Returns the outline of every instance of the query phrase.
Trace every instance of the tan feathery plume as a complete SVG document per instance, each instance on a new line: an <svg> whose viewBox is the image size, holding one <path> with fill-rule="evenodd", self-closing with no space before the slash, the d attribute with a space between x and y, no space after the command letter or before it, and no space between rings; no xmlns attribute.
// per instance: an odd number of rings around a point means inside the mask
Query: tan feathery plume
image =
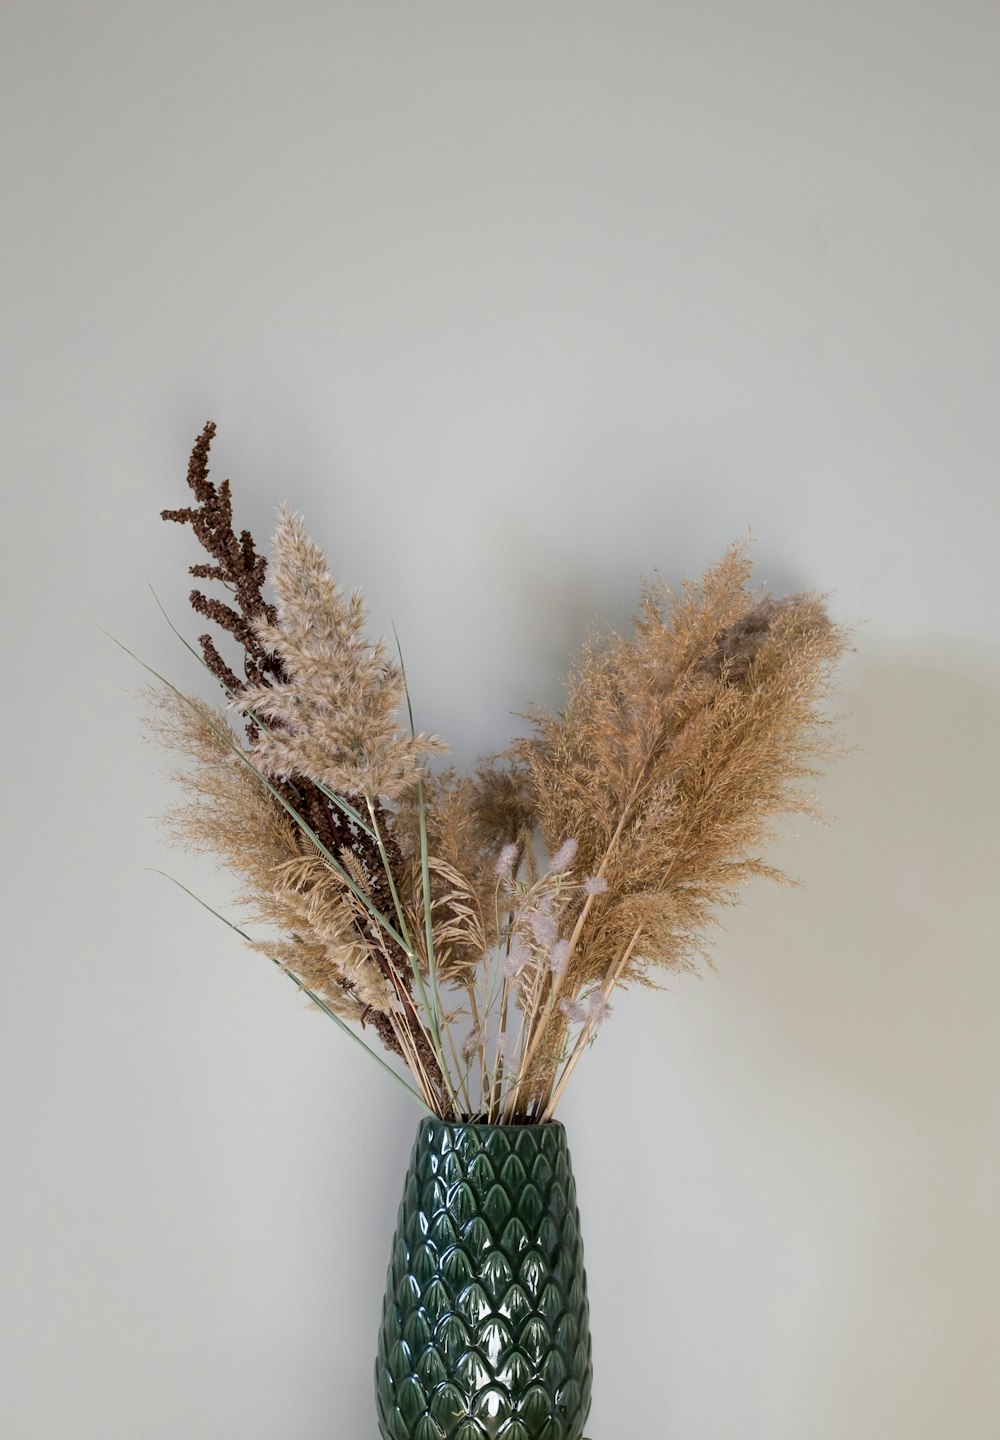
<svg viewBox="0 0 1000 1440"><path fill-rule="evenodd" d="M802 784L833 751L822 709L833 668L843 653L845 638L813 595L758 602L748 589L749 561L737 546L698 585L675 597L664 587L647 587L633 637L615 637L606 650L588 649L571 682L569 704L559 717L539 717L537 735L517 748L536 778L543 827L551 841L566 833L580 834L584 868L601 873L608 892L591 897L593 918L586 946L581 946L573 970L583 982L601 979L602 967L642 919L645 928L638 952L649 963L681 968L693 962L711 909L730 901L749 874L773 873L758 857L777 816L812 804ZM645 965L638 956L626 974L640 979Z"/></svg>
<svg viewBox="0 0 1000 1440"><path fill-rule="evenodd" d="M803 782L816 775L818 763L836 753L823 710L833 668L844 653L845 634L830 621L819 598L806 595L759 601L749 589L750 560L737 545L700 582L675 595L662 586L646 585L632 636L589 641L570 680L567 706L556 716L535 712L536 734L512 748L533 776L541 825L550 849L569 835L580 838L577 865L594 877L576 901L569 965L533 1015L528 1055L556 1063L559 1051L551 1032L558 997L573 999L591 987L602 987L629 945L629 958L615 982L650 983L649 968L685 969L702 956L719 907L735 903L746 879L761 874L783 879L759 857L779 814L816 808ZM543 1082L533 1068L531 1093Z"/></svg>
<svg viewBox="0 0 1000 1440"><path fill-rule="evenodd" d="M425 756L446 749L437 737L404 733L398 719L406 698L402 668L388 657L383 639L370 646L364 633L365 613L360 591L346 597L327 571L324 554L309 537L300 518L282 506L273 546L271 579L278 596L276 623L260 623L256 632L262 645L279 656L288 679L247 688L235 703L261 716L269 726L254 745L255 760L270 774L279 778L301 775L342 794L396 799L418 780Z"/></svg>
<svg viewBox="0 0 1000 1440"><path fill-rule="evenodd" d="M342 1019L373 1020L385 1042L388 1017L393 1005L383 975L359 936L349 895L333 870L324 863L289 816L236 751L236 737L225 714L192 697L162 687L148 691L147 729L160 743L194 762L190 768L175 770L172 778L189 799L169 810L163 818L171 839L189 849L212 854L242 882L238 898L254 921L277 928L281 939L253 942L253 946L279 961L324 998Z"/></svg>

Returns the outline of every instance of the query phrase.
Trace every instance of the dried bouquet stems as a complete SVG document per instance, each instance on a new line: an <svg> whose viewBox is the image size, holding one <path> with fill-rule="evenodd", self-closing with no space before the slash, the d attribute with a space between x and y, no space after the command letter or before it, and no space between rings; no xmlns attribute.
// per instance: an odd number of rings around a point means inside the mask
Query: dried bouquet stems
<svg viewBox="0 0 1000 1440"><path fill-rule="evenodd" d="M560 713L532 712L534 733L468 776L432 764L444 743L414 728L402 663L365 638L363 597L340 591L298 516L281 508L269 569L274 599L263 596L269 566L248 532L234 533L230 483L210 480L207 459L216 428L209 423L195 445L187 473L195 504L163 515L191 527L211 559L190 567L194 577L222 584L232 604L193 590L192 607L226 632L241 660L227 660L210 634L200 636L201 659L226 692L224 707L214 708L164 681L151 691L150 728L188 762L175 776L186 798L166 818L176 841L213 854L241 880L240 898L262 935L238 932L285 971L313 1002L377 1058L360 1032L371 1029L395 1061L388 1067L427 1111L445 1117L518 1124L550 1121L621 985L654 986L656 970L688 970L706 955L707 931L753 875L784 878L759 857L778 816L812 808L807 783L838 749L823 709L846 639L815 595L769 598L751 591L749 556L736 544L701 580L676 592L647 581L630 634L591 635L578 657Z"/></svg>

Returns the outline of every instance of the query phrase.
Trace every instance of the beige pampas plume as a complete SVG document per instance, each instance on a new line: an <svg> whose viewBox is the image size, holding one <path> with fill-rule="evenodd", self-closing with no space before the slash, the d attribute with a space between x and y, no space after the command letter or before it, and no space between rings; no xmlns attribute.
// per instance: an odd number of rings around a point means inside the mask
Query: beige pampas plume
<svg viewBox="0 0 1000 1440"><path fill-rule="evenodd" d="M276 621L259 623L255 630L262 646L279 657L287 678L248 688L233 702L263 718L268 727L255 743L255 759L272 775L282 778L300 775L342 794L396 799L417 781L425 756L447 748L434 736L404 733L398 720L406 699L402 668L388 657L383 639L370 646L364 632L365 612L360 591L346 597L327 571L324 554L309 537L300 518L282 506L274 542L270 577L278 598Z"/></svg>
<svg viewBox="0 0 1000 1440"><path fill-rule="evenodd" d="M254 922L275 927L283 938L254 941L254 947L278 961L324 997L338 1015L359 1022L369 1012L389 1012L393 1004L383 977L360 938L346 890L242 756L225 714L190 696L162 687L147 691L146 729L164 746L188 758L187 768L174 770L172 778L187 799L167 812L164 818L171 839L187 849L211 853L241 881L238 899Z"/></svg>
<svg viewBox="0 0 1000 1440"><path fill-rule="evenodd" d="M532 777L540 826L551 854L568 836L579 837L573 868L585 876L573 904L563 908L559 924L569 952L562 966L526 996L525 1080L507 1103L507 1118L523 1116L532 1102L548 1118L614 987L630 982L650 985L655 968L688 969L707 954L707 937L721 907L736 903L745 882L756 874L785 879L760 856L778 817L798 809L816 813L808 782L837 751L823 707L847 640L815 595L762 598L750 589L751 564L745 548L734 544L719 564L675 594L662 584L645 584L631 635L591 636L570 675L566 705L556 716L535 710L535 735L516 744L510 752ZM587 1012L588 1019L569 1054L566 1026Z"/></svg>
<svg viewBox="0 0 1000 1440"><path fill-rule="evenodd" d="M569 833L581 838L578 863L588 874L579 905L590 909L567 972L573 989L601 980L638 925L642 936L622 978L642 981L652 965L687 969L702 952L716 906L731 903L747 877L772 871L759 857L778 815L813 806L806 782L835 750L823 710L832 670L843 654L846 638L814 595L759 599L749 588L750 562L744 548L736 545L700 581L675 594L662 585L646 585L632 634L588 642L571 677L566 707L556 716L535 713L535 735L513 748L534 777L541 827L551 847Z"/></svg>

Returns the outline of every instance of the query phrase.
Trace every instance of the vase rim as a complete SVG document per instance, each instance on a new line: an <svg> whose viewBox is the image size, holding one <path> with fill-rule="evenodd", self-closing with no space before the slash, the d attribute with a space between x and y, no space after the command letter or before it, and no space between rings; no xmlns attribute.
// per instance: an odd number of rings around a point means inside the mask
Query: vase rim
<svg viewBox="0 0 1000 1440"><path fill-rule="evenodd" d="M554 1132L565 1129L560 1120L551 1120L543 1122L518 1123L480 1122L461 1120L447 1120L435 1115L424 1117L420 1123L421 1127L434 1125L453 1130L467 1130L487 1132L500 1131Z"/></svg>

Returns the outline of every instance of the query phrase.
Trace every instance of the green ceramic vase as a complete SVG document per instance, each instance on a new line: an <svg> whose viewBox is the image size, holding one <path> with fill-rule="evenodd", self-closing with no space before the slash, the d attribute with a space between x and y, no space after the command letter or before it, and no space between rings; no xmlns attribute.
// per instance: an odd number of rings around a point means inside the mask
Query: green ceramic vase
<svg viewBox="0 0 1000 1440"><path fill-rule="evenodd" d="M377 1410L383 1440L581 1440L590 1402L592 1372L588 1304L575 1188L563 1126L556 1122L539 1126L488 1126L427 1119L420 1124L405 1183L388 1276L376 1367Z"/></svg>

